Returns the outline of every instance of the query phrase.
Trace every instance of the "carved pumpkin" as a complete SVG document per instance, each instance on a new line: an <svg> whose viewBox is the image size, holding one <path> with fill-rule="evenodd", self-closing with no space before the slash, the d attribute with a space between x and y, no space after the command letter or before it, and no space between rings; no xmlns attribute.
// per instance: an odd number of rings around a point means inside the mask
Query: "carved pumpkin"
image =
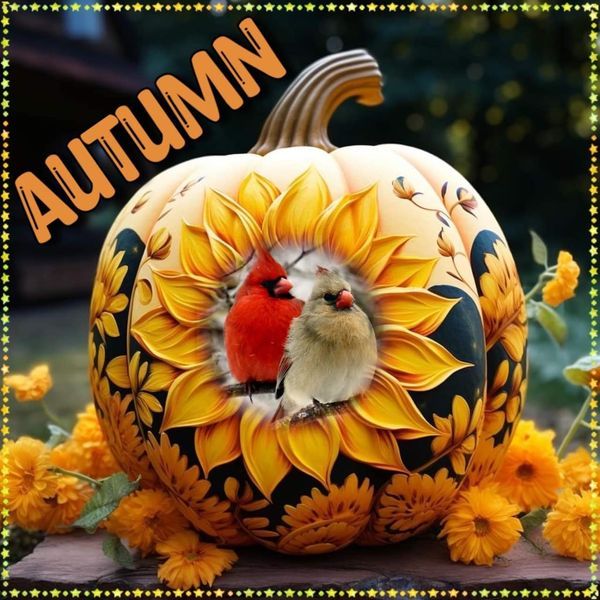
<svg viewBox="0 0 600 600"><path fill-rule="evenodd" d="M290 87L267 120L257 145L248 154L202 157L167 170L143 186L126 205L110 231L101 254L91 303L90 336L91 379L98 414L117 460L131 477L141 474L144 485L164 484L193 525L207 536L229 544L260 543L278 551L296 554L330 552L352 543L383 544L403 540L437 522L466 476L473 483L495 470L509 442L524 402L526 367L526 319L522 289L507 242L488 207L468 182L447 163L419 149L393 144L336 148L327 139L327 122L338 105L352 96L365 106L381 103L381 75L373 58L362 50L331 55L305 70ZM215 312L224 308L224 287L249 261L258 245L304 250L316 247L365 281L375 308L380 362L370 387L343 411L276 428L264 410L226 392L214 364Z"/></svg>

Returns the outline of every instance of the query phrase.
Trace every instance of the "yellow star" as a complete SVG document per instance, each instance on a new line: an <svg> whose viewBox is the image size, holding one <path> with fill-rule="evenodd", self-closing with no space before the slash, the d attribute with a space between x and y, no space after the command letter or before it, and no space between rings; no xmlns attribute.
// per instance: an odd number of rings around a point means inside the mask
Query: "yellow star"
<svg viewBox="0 0 600 600"><path fill-rule="evenodd" d="M219 2L214 5L214 7L218 13L224 9L224 5L223 4Z"/></svg>
<svg viewBox="0 0 600 600"><path fill-rule="evenodd" d="M357 7L357 5L352 2L353 3L348 4L347 7L348 11L351 12L355 12Z"/></svg>
<svg viewBox="0 0 600 600"><path fill-rule="evenodd" d="M153 9L157 12L161 12L164 5L157 3L153 5Z"/></svg>
<svg viewBox="0 0 600 600"><path fill-rule="evenodd" d="M449 7L451 12L455 12L457 11L459 7L456 3L453 3L449 5Z"/></svg>
<svg viewBox="0 0 600 600"><path fill-rule="evenodd" d="M326 6L328 11L331 12L335 11L337 7L338 6L332 3L330 3Z"/></svg>
<svg viewBox="0 0 600 600"><path fill-rule="evenodd" d="M181 12L183 8L183 6L181 3L177 3L173 5L174 10L177 12ZM220 6L222 6L221 4Z"/></svg>
<svg viewBox="0 0 600 600"><path fill-rule="evenodd" d="M137 4L132 5L135 12L139 12L142 10L143 6L140 2L136 3Z"/></svg>
<svg viewBox="0 0 600 600"><path fill-rule="evenodd" d="M38 12L40 7L41 6L37 3L32 3L30 6L31 11L34 12Z"/></svg>
<svg viewBox="0 0 600 600"><path fill-rule="evenodd" d="M75 4L71 4L71 8L74 12L78 12L80 9L81 5L77 3L73 3Z"/></svg>
<svg viewBox="0 0 600 600"><path fill-rule="evenodd" d="M390 12L395 12L397 9L398 5L394 3L389 3L387 7Z"/></svg>
<svg viewBox="0 0 600 600"><path fill-rule="evenodd" d="M428 5L428 7L430 12L437 12L438 8L438 6L436 3L432 3Z"/></svg>
<svg viewBox="0 0 600 600"><path fill-rule="evenodd" d="M118 3L114 4L113 3L112 7L115 12L119 12L122 10L123 6L122 4Z"/></svg>
<svg viewBox="0 0 600 600"><path fill-rule="evenodd" d="M409 5L408 6L410 12L416 12L418 5L413 2Z"/></svg>
<svg viewBox="0 0 600 600"><path fill-rule="evenodd" d="M373 12L377 9L377 5L373 3L371 3L367 5L367 9L371 12Z"/></svg>
<svg viewBox="0 0 600 600"><path fill-rule="evenodd" d="M92 8L94 12L98 12L102 10L102 6L100 3L96 3L92 5Z"/></svg>

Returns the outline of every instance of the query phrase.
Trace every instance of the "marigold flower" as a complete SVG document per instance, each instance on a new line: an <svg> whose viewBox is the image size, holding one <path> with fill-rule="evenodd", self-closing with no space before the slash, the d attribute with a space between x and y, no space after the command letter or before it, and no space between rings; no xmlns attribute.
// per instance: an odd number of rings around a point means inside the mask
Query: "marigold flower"
<svg viewBox="0 0 600 600"><path fill-rule="evenodd" d="M129 545L140 550L144 556L153 551L156 543L161 542L173 535L188 527L189 523L179 511L174 501L164 490L158 490L144 489L124 498L105 524L109 531L122 538L126 539Z"/></svg>
<svg viewBox="0 0 600 600"><path fill-rule="evenodd" d="M593 519L592 510L592 492L584 490L577 492L566 488L560 496L553 509L548 515L543 531L544 537L558 554L580 560L591 560L591 524Z"/></svg>
<svg viewBox="0 0 600 600"><path fill-rule="evenodd" d="M443 527L439 535L446 538L452 560L480 565L492 565L494 557L507 552L518 540L523 527L517 517L520 508L500 494L496 485L472 486L459 494L458 498L451 507L442 522Z"/></svg>
<svg viewBox="0 0 600 600"><path fill-rule="evenodd" d="M496 480L500 485L501 492L509 499L519 505L523 511L529 511L535 508L551 506L557 500L557 492L561 484L561 477L559 465L555 450L552 445L553 432L541 432L532 427L529 422L525 422L523 426L519 425L515 436L496 475Z"/></svg>
<svg viewBox="0 0 600 600"><path fill-rule="evenodd" d="M21 402L38 401L42 400L53 385L52 378L50 374L48 365L43 364L34 367L27 375L21 374L10 375L4 378L4 383L14 390L16 399Z"/></svg>
<svg viewBox="0 0 600 600"><path fill-rule="evenodd" d="M588 451L583 447L579 447L578 449L568 454L560 463L561 475L562 473L564 486L572 489L576 491L581 490L589 490L592 479L592 469L593 461ZM595 475L597 481L600 475L600 465L596 465L596 470Z"/></svg>
<svg viewBox="0 0 600 600"><path fill-rule="evenodd" d="M76 470L96 479L106 477L120 470L118 465L109 447L98 420L94 405L90 403L86 406L85 410L77 415L77 420L72 433L71 443L66 449L77 457L78 466Z"/></svg>
<svg viewBox="0 0 600 600"><path fill-rule="evenodd" d="M552 306L557 306L574 296L578 283L578 278L580 273L580 269L570 253L566 251L560 251L558 257L557 270L554 278L545 285L542 292L544 302Z"/></svg>
<svg viewBox="0 0 600 600"><path fill-rule="evenodd" d="M201 542L196 533L188 530L175 534L167 540L156 545L156 551L168 559L158 568L158 578L172 588L185 590L198 587L202 584L211 586L217 576L230 569L238 558L233 550L219 548L213 544Z"/></svg>
<svg viewBox="0 0 600 600"><path fill-rule="evenodd" d="M3 447L3 454L6 453L4 463L8 469L7 481L8 495L8 506L12 520L25 529L35 529L46 509L45 500L52 497L56 491L58 477L48 469L51 467L47 448L41 441L28 437L21 437L16 442L10 441Z"/></svg>

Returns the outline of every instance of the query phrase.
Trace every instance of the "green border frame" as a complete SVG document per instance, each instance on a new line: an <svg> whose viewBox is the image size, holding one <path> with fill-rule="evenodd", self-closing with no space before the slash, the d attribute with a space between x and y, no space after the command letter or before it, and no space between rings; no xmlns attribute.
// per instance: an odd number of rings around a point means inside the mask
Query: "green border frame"
<svg viewBox="0 0 600 600"><path fill-rule="evenodd" d="M589 160L590 188L590 248L590 355L598 353L598 177L598 57L600 49L598 34L598 13L600 6L597 2L577 3L486 3L476 4L431 2L423 3L370 2L328 3L249 3L227 4L218 0L214 3L117 2L113 3L86 2L60 3L36 2L31 3L1 2L1 77L0 81L2 120L0 135L2 140L1 165L2 193L1 230L2 292L0 296L2 332L0 337L2 354L1 369L3 377L9 373L9 222L10 174L8 161L10 156L9 94L10 78L10 14L17 12L129 12L234 13L253 14L286 12L367 14L372 13L415 13L419 14L476 12L481 13L587 13L590 21L589 86L590 133ZM600 380L591 379L591 437L589 446L594 463L592 475L593 513L590 573L590 586L583 590L519 589L440 590L436 589L382 590L331 589L325 590L302 589L230 590L215 589L179 590L150 589L105 589L83 590L63 586L50 590L10 588L8 542L9 544L7 465L2 462L2 537L0 554L2 558L2 587L0 595L13 598L105 597L124 598L161 597L268 598L334 598L338 597L359 598L530 598L600 598L597 583L598 554L597 535L600 522L595 466L598 456L598 392ZM7 442L10 430L8 385L3 384L1 405L2 421L1 433L3 445Z"/></svg>

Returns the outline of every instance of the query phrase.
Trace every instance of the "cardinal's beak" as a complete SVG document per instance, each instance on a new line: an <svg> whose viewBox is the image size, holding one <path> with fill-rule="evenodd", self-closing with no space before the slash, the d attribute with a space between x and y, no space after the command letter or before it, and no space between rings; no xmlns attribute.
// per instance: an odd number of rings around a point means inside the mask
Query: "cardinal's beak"
<svg viewBox="0 0 600 600"><path fill-rule="evenodd" d="M353 304L354 300L353 295L348 290L343 290L338 294L337 299L335 304L337 309L346 309L350 308Z"/></svg>
<svg viewBox="0 0 600 600"><path fill-rule="evenodd" d="M282 297L288 295L293 287L293 284L286 278L282 277L275 285L273 289L275 297Z"/></svg>

